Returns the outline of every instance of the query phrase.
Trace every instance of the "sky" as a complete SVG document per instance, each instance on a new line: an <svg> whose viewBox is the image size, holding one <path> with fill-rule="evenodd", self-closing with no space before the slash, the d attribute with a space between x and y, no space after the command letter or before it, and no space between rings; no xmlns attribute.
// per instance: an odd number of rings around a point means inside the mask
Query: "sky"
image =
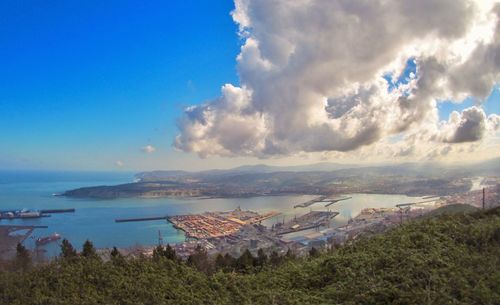
<svg viewBox="0 0 500 305"><path fill-rule="evenodd" d="M244 164L266 163L276 165L306 164L322 161L341 162L382 162L395 159L402 161L484 159L500 155L498 133L500 106L499 74L500 63L487 61L500 49L495 27L496 12L492 5L469 10L461 1L442 1L442 7L426 6L427 0L419 8L411 7L413 1L403 1L389 10L378 0L369 5L360 2L326 1L301 2L246 0L226 1L186 0L179 1L1 1L0 9L0 169L117 170L188 169L228 168ZM456 49L464 52L450 55ZM435 50L436 40L441 50Z"/></svg>

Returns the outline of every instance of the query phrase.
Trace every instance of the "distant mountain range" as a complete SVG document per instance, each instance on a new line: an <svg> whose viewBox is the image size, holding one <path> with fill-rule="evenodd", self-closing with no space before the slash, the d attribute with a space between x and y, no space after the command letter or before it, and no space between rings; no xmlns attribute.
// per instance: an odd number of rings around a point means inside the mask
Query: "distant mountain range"
<svg viewBox="0 0 500 305"><path fill-rule="evenodd" d="M404 163L392 165L369 165L333 163L325 162L307 165L287 166L271 166L263 164L241 166L231 169L220 170L218 169L195 172L176 170L173 171L163 170L143 172L136 174L136 178L144 181L161 180L166 179L170 180L175 178L219 176L250 174L259 174L289 172L337 172L340 174L353 175L365 173L385 175L413 175L420 174L424 176L445 175L471 175L475 174L482 175L494 175L500 173L500 157L472 164L458 164L460 163L447 164L435 162L415 163Z"/></svg>
<svg viewBox="0 0 500 305"><path fill-rule="evenodd" d="M404 194L416 196L455 194L468 191L471 187L473 178L479 176L500 176L500 157L486 161L468 165L431 163L408 163L393 165L366 166L329 163L322 163L300 166L289 166L285 167L261 165L243 166L226 170L213 170L197 172L177 171L158 171L144 172L136 174L137 182L119 185L86 187L67 191L62 195L74 197L110 198L131 197L145 197L150 198L167 197L245 197L266 195L305 194L323 195L357 193Z"/></svg>

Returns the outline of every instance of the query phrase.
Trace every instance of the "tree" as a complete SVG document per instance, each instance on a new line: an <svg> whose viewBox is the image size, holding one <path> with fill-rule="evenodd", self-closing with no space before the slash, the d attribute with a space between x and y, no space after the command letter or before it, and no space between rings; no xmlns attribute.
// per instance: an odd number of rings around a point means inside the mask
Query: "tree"
<svg viewBox="0 0 500 305"><path fill-rule="evenodd" d="M310 257L315 258L313 257L318 257L320 254L319 250L314 247L312 247L309 252Z"/></svg>
<svg viewBox="0 0 500 305"><path fill-rule="evenodd" d="M288 248L287 253L285 255L286 258L289 259L294 259L296 257L295 254L291 248Z"/></svg>
<svg viewBox="0 0 500 305"><path fill-rule="evenodd" d="M221 253L218 253L215 260L215 268L218 272L220 270L225 271L227 266L226 265L226 261L224 257Z"/></svg>
<svg viewBox="0 0 500 305"><path fill-rule="evenodd" d="M208 255L206 251L201 245L197 245L193 254L190 255L187 260L188 264L194 267L198 270L207 273L211 272L210 271L210 264L208 260Z"/></svg>
<svg viewBox="0 0 500 305"><path fill-rule="evenodd" d="M152 253L153 259L157 260L162 257L164 257L164 249L162 245L158 245L153 251L153 255Z"/></svg>
<svg viewBox="0 0 500 305"><path fill-rule="evenodd" d="M168 243L164 251L164 255L167 259L172 260L176 260L177 258L176 252Z"/></svg>
<svg viewBox="0 0 500 305"><path fill-rule="evenodd" d="M125 263L125 259L124 257L115 246L112 250L110 253L110 259L113 264L118 265L124 265Z"/></svg>
<svg viewBox="0 0 500 305"><path fill-rule="evenodd" d="M276 251L273 251L270 256L269 260L270 260L271 265L276 266L282 263L282 259Z"/></svg>
<svg viewBox="0 0 500 305"><path fill-rule="evenodd" d="M31 257L28 250L20 243L18 243L16 248L15 267L18 270L23 270L23 271L27 269L31 266Z"/></svg>
<svg viewBox="0 0 500 305"><path fill-rule="evenodd" d="M83 247L81 255L86 258L94 258L92 259L98 258L97 252L96 251L91 241L90 240L86 240L83 245Z"/></svg>
<svg viewBox="0 0 500 305"><path fill-rule="evenodd" d="M255 259L251 253L247 248L238 259L236 263L238 271L244 272L248 272L251 271L254 265L254 261Z"/></svg>
<svg viewBox="0 0 500 305"><path fill-rule="evenodd" d="M113 260L113 258L118 258L116 257L121 256L121 254L116 247L113 247L112 251L110 252L110 256Z"/></svg>
<svg viewBox="0 0 500 305"><path fill-rule="evenodd" d="M61 246L61 257L65 259L68 259L77 257L77 253L73 246L72 245L67 239L63 239Z"/></svg>
<svg viewBox="0 0 500 305"><path fill-rule="evenodd" d="M256 264L258 266L262 269L267 263L268 259L268 256L267 256L262 248L261 247L258 251L257 255Z"/></svg>

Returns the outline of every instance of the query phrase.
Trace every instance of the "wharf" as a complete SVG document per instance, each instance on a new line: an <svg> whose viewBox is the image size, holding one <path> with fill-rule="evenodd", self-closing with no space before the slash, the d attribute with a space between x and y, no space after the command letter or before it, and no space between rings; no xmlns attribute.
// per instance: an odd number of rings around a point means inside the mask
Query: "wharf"
<svg viewBox="0 0 500 305"><path fill-rule="evenodd" d="M74 213L75 211L75 209L73 208L70 208L66 209L50 209L40 210L40 213L45 214L65 213Z"/></svg>
<svg viewBox="0 0 500 305"><path fill-rule="evenodd" d="M269 213L253 218L249 220L248 221L249 224L259 223L267 219L275 217L281 215L281 213L279 212L269 212Z"/></svg>
<svg viewBox="0 0 500 305"><path fill-rule="evenodd" d="M278 235L288 234L290 233L302 231L326 225L328 225L331 219L335 217L340 214L338 212L322 211L313 211L299 217L295 218L287 223L280 224L275 229L275 234Z"/></svg>
<svg viewBox="0 0 500 305"><path fill-rule="evenodd" d="M352 197L345 197L347 198L332 199L329 203L324 206L327 207L331 205L340 201L349 200L347 199L352 199Z"/></svg>
<svg viewBox="0 0 500 305"><path fill-rule="evenodd" d="M431 199L433 200L426 200L417 202L413 202L407 203L397 204L396 207L401 208L423 203L427 203L436 201L436 199Z"/></svg>
<svg viewBox="0 0 500 305"><path fill-rule="evenodd" d="M168 220L168 216L153 216L155 217L151 217L133 218L127 218L115 219L116 224L117 223L126 222L135 222L144 221L163 220Z"/></svg>
<svg viewBox="0 0 500 305"><path fill-rule="evenodd" d="M294 233L306 230L317 228L321 226L323 224L312 224L314 225L310 225L296 228L290 228L282 230L277 233L277 235L284 235L292 233Z"/></svg>
<svg viewBox="0 0 500 305"><path fill-rule="evenodd" d="M304 208L314 204L318 202L322 202L328 197L326 196L321 196L319 197L306 202L300 204L294 205L294 208Z"/></svg>

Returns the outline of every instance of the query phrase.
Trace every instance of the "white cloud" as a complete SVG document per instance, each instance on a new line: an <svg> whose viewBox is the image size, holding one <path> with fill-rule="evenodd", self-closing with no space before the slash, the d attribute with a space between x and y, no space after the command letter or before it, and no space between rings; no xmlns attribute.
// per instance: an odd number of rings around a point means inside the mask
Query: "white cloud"
<svg viewBox="0 0 500 305"><path fill-rule="evenodd" d="M118 160L115 162L115 165L118 167L123 167L124 165L124 163L122 161Z"/></svg>
<svg viewBox="0 0 500 305"><path fill-rule="evenodd" d="M155 147L151 145L148 145L144 147L143 146L141 150L144 152L150 154L148 153L152 153L156 151L156 148Z"/></svg>
<svg viewBox="0 0 500 305"><path fill-rule="evenodd" d="M488 118L480 108L474 107L452 115L446 123L439 123L437 103L441 100L450 100L459 103L469 96L481 101L485 99L500 79L500 27L498 21L500 14L500 4L494 1L472 0L381 0L365 1L343 0L290 1L282 0L235 0L236 8L232 15L240 27L240 35L245 41L237 58L241 87L226 84L222 88L221 97L206 104L188 107L179 122L180 133L174 142L177 148L204 156L214 155L231 156L241 155L262 157L317 152L356 151L360 154L374 152L374 147L386 152L387 142L383 140L395 134L404 133L402 142L391 147L393 156L429 155L429 151L412 146L439 145L440 149L435 156L444 156L454 151L450 143L478 141L498 129L498 116L493 115ZM396 80L409 58L415 58L418 71L389 93L387 81L382 77L391 72Z"/></svg>

